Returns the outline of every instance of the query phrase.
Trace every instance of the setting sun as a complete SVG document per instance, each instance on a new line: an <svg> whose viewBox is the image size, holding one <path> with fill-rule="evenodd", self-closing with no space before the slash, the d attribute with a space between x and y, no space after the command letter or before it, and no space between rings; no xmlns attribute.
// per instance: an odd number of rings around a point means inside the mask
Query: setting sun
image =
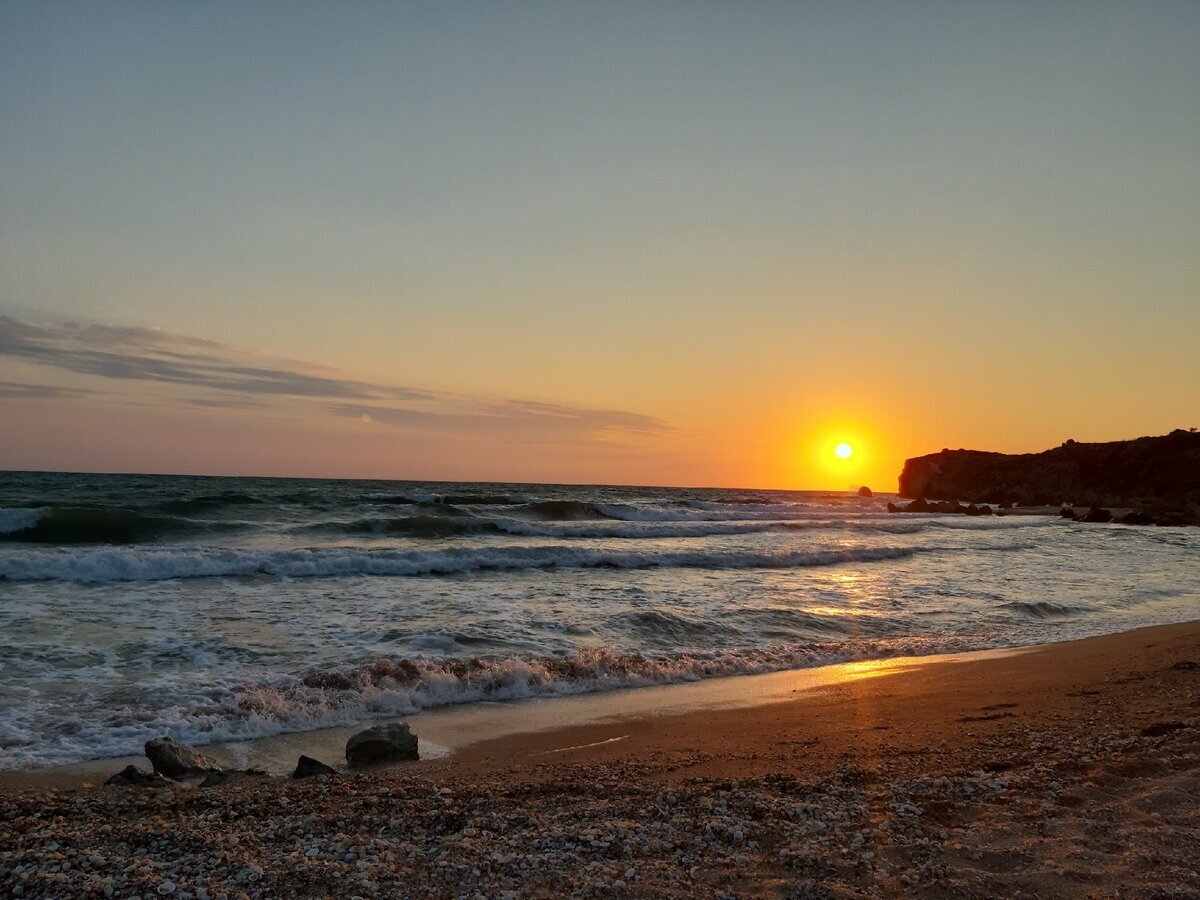
<svg viewBox="0 0 1200 900"><path fill-rule="evenodd" d="M843 442L836 445L834 452L841 460L849 459L853 454L853 449L850 444Z"/></svg>

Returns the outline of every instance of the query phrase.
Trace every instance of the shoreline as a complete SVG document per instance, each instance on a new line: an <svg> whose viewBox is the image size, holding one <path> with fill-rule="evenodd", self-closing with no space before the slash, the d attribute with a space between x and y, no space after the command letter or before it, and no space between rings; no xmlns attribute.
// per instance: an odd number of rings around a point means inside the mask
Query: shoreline
<svg viewBox="0 0 1200 900"><path fill-rule="evenodd" d="M347 768L343 748L350 735L388 721L408 721L420 739L421 761L405 765L422 769L460 757L473 745L507 741L540 741L539 735L578 729L602 729L619 721L677 718L705 711L719 712L775 704L795 699L794 694L820 692L838 684L867 677L881 677L928 666L981 662L1103 639L1115 639L1149 630L1200 624L1200 618L1188 622L1138 626L1127 631L1068 638L1047 643L850 661L756 673L747 673L557 695L545 694L521 699L456 703L424 708L411 715L370 718L359 722L195 746L227 769L260 769L274 776L289 776L300 754L316 758L346 774L363 774ZM149 761L140 753L23 769L0 770L0 795L28 789L67 789L98 784L130 764L149 771Z"/></svg>
<svg viewBox="0 0 1200 900"><path fill-rule="evenodd" d="M1015 650L866 663L624 692L625 699L735 682L743 705L614 709L614 715L525 730L469 742L439 759L300 781L242 776L215 787L46 789L0 792L0 889L21 886L27 896L81 894L96 882L120 896L178 887L186 894L457 896L463 894L693 896L790 894L887 896L919 890L924 896L1200 896L1200 623L1194 621Z"/></svg>
<svg viewBox="0 0 1200 900"><path fill-rule="evenodd" d="M343 753L347 738L367 728L391 721L408 721L420 739L421 760L404 767L422 769L452 760L477 744L488 744L498 740L538 739L559 731L604 727L631 720L678 717L706 711L719 712L791 701L797 693L814 691L849 680L874 677L921 666L934 666L1025 653L1047 644L916 656L889 657L759 673L741 674L561 695L542 695L518 700L480 701L426 708L411 716L370 719L358 723L196 746L227 769L261 769L276 777L290 775L300 754L316 758L346 774L363 774L347 768ZM0 794L31 788L66 789L98 784L129 764L150 770L145 756L138 754L99 758L61 765L0 771Z"/></svg>

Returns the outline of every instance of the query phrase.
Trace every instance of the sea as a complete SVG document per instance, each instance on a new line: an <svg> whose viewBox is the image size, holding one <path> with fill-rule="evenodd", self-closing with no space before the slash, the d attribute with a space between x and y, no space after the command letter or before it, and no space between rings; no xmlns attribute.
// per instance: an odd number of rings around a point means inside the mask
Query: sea
<svg viewBox="0 0 1200 900"><path fill-rule="evenodd" d="M1032 645L1200 617L1200 529L1076 523L1049 516L976 517L887 513L888 496L836 492L0 472L0 769L34 768L139 753L145 740L165 733L197 746L407 716L447 704L500 703L883 658Z"/></svg>

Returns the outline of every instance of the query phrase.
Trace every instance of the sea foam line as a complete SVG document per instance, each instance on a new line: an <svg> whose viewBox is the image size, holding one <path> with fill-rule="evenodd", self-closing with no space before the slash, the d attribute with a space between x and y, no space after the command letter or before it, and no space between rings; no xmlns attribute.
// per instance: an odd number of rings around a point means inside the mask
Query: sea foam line
<svg viewBox="0 0 1200 900"><path fill-rule="evenodd" d="M559 568L712 568L716 569L793 568L895 559L934 549L923 547L852 546L803 551L682 551L614 550L568 546L508 547L487 548L450 548L427 551L407 551L390 549L322 548L287 550L245 550L214 548L98 547L82 549L54 548L8 551L0 556L0 578L16 581L64 581L91 583L239 576L310 577L445 575L478 571Z"/></svg>
<svg viewBox="0 0 1200 900"><path fill-rule="evenodd" d="M980 642L955 637L933 638L915 637L748 648L681 651L658 655L624 654L612 647L585 648L569 656L519 656L465 660L379 660L363 665L246 681L189 685L175 702L156 708L89 714L87 710L26 703L0 712L0 770L54 765L138 753L147 739L164 734L196 746L357 724L383 717L414 715L424 709L482 701L514 701L537 697L565 696L827 665L854 660L920 655L978 649Z"/></svg>

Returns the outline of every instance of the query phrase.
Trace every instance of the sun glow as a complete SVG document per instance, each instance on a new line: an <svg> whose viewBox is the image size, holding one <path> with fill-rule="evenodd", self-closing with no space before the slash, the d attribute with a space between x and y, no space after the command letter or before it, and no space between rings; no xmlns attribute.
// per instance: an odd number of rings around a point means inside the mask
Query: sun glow
<svg viewBox="0 0 1200 900"><path fill-rule="evenodd" d="M814 417L799 424L792 441L787 444L791 469L788 474L795 486L800 489L855 491L865 484L876 490L889 490L896 476L892 469L899 469L890 451L881 455L881 449L888 450L890 437L879 432L872 415Z"/></svg>

